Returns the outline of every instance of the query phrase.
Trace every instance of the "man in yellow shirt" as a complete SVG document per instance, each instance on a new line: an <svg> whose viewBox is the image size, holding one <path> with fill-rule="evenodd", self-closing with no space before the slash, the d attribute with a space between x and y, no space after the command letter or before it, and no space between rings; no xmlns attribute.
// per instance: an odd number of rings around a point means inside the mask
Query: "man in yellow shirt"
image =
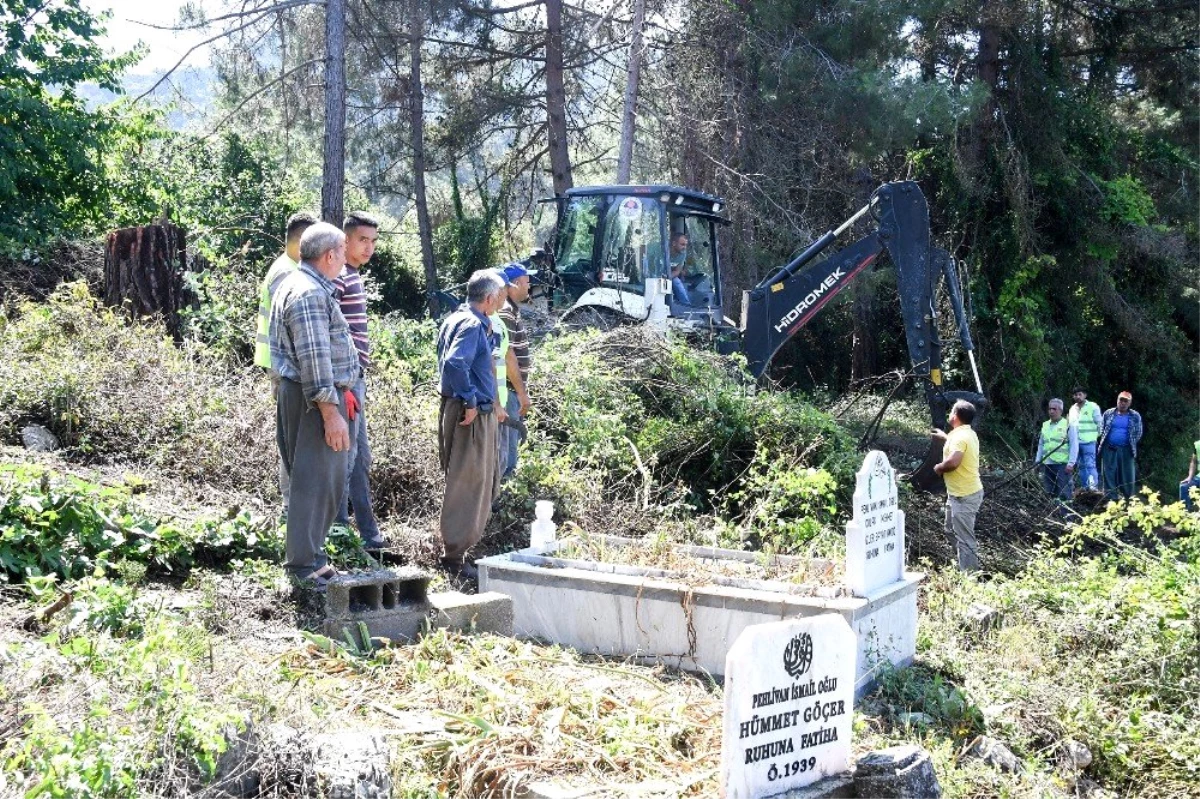
<svg viewBox="0 0 1200 799"><path fill-rule="evenodd" d="M984 495L979 473L979 440L971 425L976 413L975 405L960 399L952 407L949 419L951 430L949 434L937 429L932 435L943 441L943 461L934 466L934 471L944 477L947 493L945 520L945 533L956 551L958 568L963 571L980 569L974 526Z"/></svg>

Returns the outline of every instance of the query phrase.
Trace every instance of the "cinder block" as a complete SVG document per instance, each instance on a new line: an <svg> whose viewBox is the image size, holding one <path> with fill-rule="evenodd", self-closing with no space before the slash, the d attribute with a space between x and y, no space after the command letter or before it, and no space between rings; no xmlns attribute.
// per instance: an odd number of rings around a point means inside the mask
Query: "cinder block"
<svg viewBox="0 0 1200 799"><path fill-rule="evenodd" d="M427 591L430 575L416 568L397 569L385 569L339 575L330 580L326 589L326 617L331 618L344 618L361 613L392 609L404 604L419 604L427 601Z"/></svg>
<svg viewBox="0 0 1200 799"><path fill-rule="evenodd" d="M345 631L361 646L365 647L366 642L361 640L359 623L366 624L368 637L385 638L395 642L416 640L430 611L429 602L405 602L396 604L390 609L383 609L367 612L352 613L337 617L326 618L323 628L323 634L339 641L345 641Z"/></svg>
<svg viewBox="0 0 1200 799"><path fill-rule="evenodd" d="M467 595L457 592L446 592L429 595L429 601L433 608L431 626L436 629L444 628L464 632L485 632L507 636L512 636L514 615L512 599L507 595L495 592Z"/></svg>

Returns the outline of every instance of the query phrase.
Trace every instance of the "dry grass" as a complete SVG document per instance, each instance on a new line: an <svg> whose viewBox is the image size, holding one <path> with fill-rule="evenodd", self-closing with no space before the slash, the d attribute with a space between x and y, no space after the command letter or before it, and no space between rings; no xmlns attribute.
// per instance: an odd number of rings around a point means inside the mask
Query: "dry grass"
<svg viewBox="0 0 1200 799"><path fill-rule="evenodd" d="M580 531L563 541L547 556L554 561L582 561L631 567L648 571L649 575L682 581L695 587L716 583L733 585L763 581L788 584L790 594L811 595L822 589L829 589L839 585L844 571L841 565L827 560L780 556L758 553L752 560L710 556L696 548L683 547L662 534L638 540L620 539L605 535L592 535Z"/></svg>
<svg viewBox="0 0 1200 799"><path fill-rule="evenodd" d="M571 651L492 636L467 638L438 630L414 646L385 650L370 663L339 660L315 649L291 655L289 670L319 681L332 671L346 678L337 682L336 700L361 711L365 721L384 729L418 718L435 721L418 731L401 735L397 748L404 765L436 781L423 784L409 776L406 782L414 787L436 787L450 797L513 797L522 785L542 778L577 779L594 785L668 779L680 796L714 796L719 761L721 700L697 679L643 667L583 658Z"/></svg>
<svg viewBox="0 0 1200 799"><path fill-rule="evenodd" d="M574 778L596 784L658 780L675 786L674 796L715 796L721 732L721 697L698 679L656 669L586 658L565 650L494 636L464 637L439 630L414 645L384 649L369 657L327 653L301 641L284 597L260 578L202 576L183 590L144 589L139 603L146 634L129 637L80 630L60 640L91 640L87 646L55 646L19 629L16 612L4 615L0 636L5 654L0 660L0 753L25 744L65 739L30 735L35 716L47 719L59 733L87 728L97 733L106 758L136 775L137 796L204 796L206 784L187 753L189 731L199 718L218 719L230 732L239 718L259 727L278 722L306 731L370 730L384 735L391 744L397 796L407 790L466 799L514 796L521 786L537 779ZM173 663L187 676L186 703L164 705L156 696L176 684L163 669ZM264 796L292 796L291 787L267 782ZM13 595L5 607L26 610L22 596ZM102 719L94 716L97 701L109 709Z"/></svg>

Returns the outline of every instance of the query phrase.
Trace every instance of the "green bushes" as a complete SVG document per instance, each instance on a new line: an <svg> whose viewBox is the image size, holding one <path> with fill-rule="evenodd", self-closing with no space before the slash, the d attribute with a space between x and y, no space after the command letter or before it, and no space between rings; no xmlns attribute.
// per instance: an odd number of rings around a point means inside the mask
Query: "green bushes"
<svg viewBox="0 0 1200 799"><path fill-rule="evenodd" d="M856 464L852 441L832 419L793 394L757 390L735 362L695 348L680 339L665 340L639 328L600 335L586 333L549 339L536 353L532 444L519 469L518 484L526 492L543 492L565 503L569 512L613 520L621 503L645 510L657 503L665 517L688 521L698 514L719 514L727 523L712 525L722 530L728 543L793 550L807 543L836 517L837 489L847 487Z"/></svg>
<svg viewBox="0 0 1200 799"><path fill-rule="evenodd" d="M222 565L234 558L278 557L281 544L273 526L244 512L225 519L203 519L187 525L157 518L135 503L128 488L101 486L72 477L57 475L40 467L0 464L0 577L1 581L24 580L47 576L70 580L127 564L137 564L153 574L180 573L197 564Z"/></svg>
<svg viewBox="0 0 1200 799"><path fill-rule="evenodd" d="M170 613L133 603L134 589L98 577L72 584L73 600L67 611L55 618L51 632L40 641L23 642L11 648L43 674L86 681L81 709L43 685L26 685L20 715L14 714L15 726L0 737L0 765L10 782L27 796L61 797L65 799L119 799L133 795L190 794L213 779L219 756L228 748L227 735L245 725L244 717L226 695L201 697L194 674L212 653L210 639L200 627ZM7 685L21 686L29 677L18 664L0 656L0 672Z"/></svg>
<svg viewBox="0 0 1200 799"><path fill-rule="evenodd" d="M41 423L53 431L68 453L82 460L129 462L153 474L199 482L219 480L229 489L266 493L275 463L273 411L269 384L260 370L232 368L210 349L190 341L176 348L159 325L133 325L91 297L85 285L78 283L63 286L44 304L24 303L8 310L0 323L0 346L7 355L0 365L0 436L13 442L22 424Z"/></svg>
<svg viewBox="0 0 1200 799"><path fill-rule="evenodd" d="M535 498L557 499L569 518L615 532L646 532L668 522L683 525L685 534L716 533L728 544L796 550L830 527L857 462L851 439L831 418L792 394L757 390L734 361L633 329L602 335L556 336L537 348L530 440L510 492L509 508L526 520ZM211 484L271 501L277 465L270 386L260 370L239 366L195 340L176 347L157 325L134 325L94 300L81 283L61 287L46 303L10 307L0 323L0 345L11 356L0 364L0 435L13 442L24 423L43 423L58 436L68 457L87 462L119 462L162 479ZM437 513L442 481L436 446L437 399L435 325L393 316L373 322L375 366L368 379L367 417L371 428L373 490L382 515L422 522Z"/></svg>
<svg viewBox="0 0 1200 799"><path fill-rule="evenodd" d="M929 613L923 618L921 654L927 668L956 675L957 689L982 710L988 733L1003 738L1020 756L1052 766L1066 739L1082 741L1095 756L1086 774L1121 795L1162 797L1190 795L1200 777L1200 744L1193 733L1200 721L1200 525L1200 515L1185 513L1181 504L1162 505L1152 496L1125 504L1114 504L1076 527L1061 549L1040 550L1020 575L983 584L947 573L937 575L928 590ZM986 634L960 623L962 610L977 600L999 609L1004 623ZM914 701L906 708L931 712L929 700ZM893 678L891 696L909 695Z"/></svg>

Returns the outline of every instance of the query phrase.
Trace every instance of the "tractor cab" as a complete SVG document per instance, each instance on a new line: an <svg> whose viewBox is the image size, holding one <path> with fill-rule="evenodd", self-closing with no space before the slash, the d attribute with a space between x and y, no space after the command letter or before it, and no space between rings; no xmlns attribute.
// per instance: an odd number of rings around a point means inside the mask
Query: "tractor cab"
<svg viewBox="0 0 1200 799"><path fill-rule="evenodd" d="M563 296L556 301L571 306L565 319L575 316L600 324L668 320L670 325L692 330L723 324L717 226L728 222L720 215L724 203L718 198L676 186L588 186L569 189L565 196L557 198L558 218L554 263Z"/></svg>

